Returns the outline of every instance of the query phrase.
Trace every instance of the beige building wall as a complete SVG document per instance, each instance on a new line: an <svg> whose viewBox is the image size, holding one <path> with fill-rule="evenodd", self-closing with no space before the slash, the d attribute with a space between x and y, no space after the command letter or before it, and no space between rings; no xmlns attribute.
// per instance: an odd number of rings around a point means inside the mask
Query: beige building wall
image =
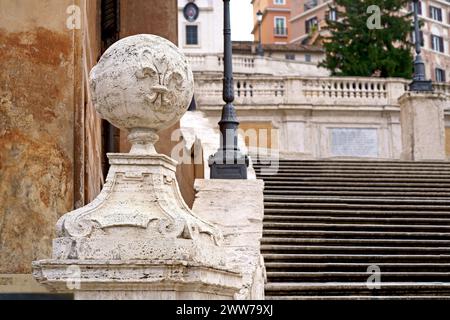
<svg viewBox="0 0 450 320"><path fill-rule="evenodd" d="M68 16L66 12L71 5L79 5L79 1L67 0L2 0L0 6L0 89L0 274L29 274L31 270L31 261L48 257L51 252L51 241L54 235L54 226L58 218L83 200L84 190L80 190L81 162L82 153L80 120L84 111L81 101L82 94L81 51L81 32L75 28L67 28ZM0 293L5 285L14 284L13 279L2 276L4 286L0 285Z"/></svg>

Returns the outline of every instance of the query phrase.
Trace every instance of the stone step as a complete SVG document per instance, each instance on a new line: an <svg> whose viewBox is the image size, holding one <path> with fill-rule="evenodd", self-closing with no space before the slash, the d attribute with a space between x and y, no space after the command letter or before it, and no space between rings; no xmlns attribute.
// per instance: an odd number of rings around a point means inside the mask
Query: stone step
<svg viewBox="0 0 450 320"><path fill-rule="evenodd" d="M445 219L450 217L450 212L440 211L404 211L406 210L398 211L389 211L385 210L381 211L369 210L355 210L337 209L333 210L321 209L300 209L265 208L265 216L304 216L319 217L326 216L339 217L337 216L346 217L352 217L389 218L402 218L406 217L419 218L443 218Z"/></svg>
<svg viewBox="0 0 450 320"><path fill-rule="evenodd" d="M318 262L337 263L335 262L344 263L366 263L369 265L375 265L379 263L405 263L409 262L432 263L450 263L450 255L448 254L401 254L321 254L298 254L294 253L290 254L282 253L265 253L264 258L266 262L301 262L305 263L310 262Z"/></svg>
<svg viewBox="0 0 450 320"><path fill-rule="evenodd" d="M405 297L412 299L442 297L450 297L450 162L374 161L355 160L307 161L282 160L270 167L256 163L255 168L257 176L265 180L265 212L263 236L261 250L264 256L268 280L265 296L269 299L324 299L382 299ZM382 289L370 291L366 282L370 275L366 271L369 265L377 265L381 270Z"/></svg>
<svg viewBox="0 0 450 320"><path fill-rule="evenodd" d="M343 179L347 180L351 178L356 179L365 179L369 178L382 179L384 178L389 179L403 178L404 179L411 180L434 179L439 180L443 179L450 180L450 172L437 172L433 173L427 172L421 174L408 172L404 173L399 172L385 173L379 173L371 171L363 172L359 173L349 172L321 173L323 172L311 173L287 172L282 171L278 171L276 175L271 175L266 178L275 177L281 180L294 177L299 179L304 178L330 178L337 179L335 178Z"/></svg>
<svg viewBox="0 0 450 320"><path fill-rule="evenodd" d="M424 167L428 166L443 167L450 167L449 161L409 161L387 160L375 160L373 161L360 159L354 160L300 160L274 159L269 159L261 158L257 161L254 161L254 165L258 166L259 165L269 165L270 163L277 162L284 165L302 166L329 166L333 167L346 166L382 166L395 167L399 166L412 167Z"/></svg>
<svg viewBox="0 0 450 320"><path fill-rule="evenodd" d="M355 271L336 272L334 271L308 272L291 272L267 271L268 283L279 282L277 283L288 282L306 282L310 283L325 282L363 282L368 280L373 274L364 270L359 272ZM380 267L380 278L382 282L425 282L429 281L436 282L446 282L450 283L450 272L436 272L432 271L424 272L391 272L383 271Z"/></svg>
<svg viewBox="0 0 450 320"><path fill-rule="evenodd" d="M267 271L304 272L312 272L341 271L349 271L354 270L365 271L372 265L364 263L310 263L288 262L267 262L265 265ZM376 263L382 272L420 272L429 271L450 273L450 263Z"/></svg>
<svg viewBox="0 0 450 320"><path fill-rule="evenodd" d="M439 254L450 253L450 247L424 247L414 246L402 247L396 246L392 247L386 246L358 246L352 245L348 246L338 245L305 245L301 246L287 245L261 245L261 253L276 254L306 254L310 253L331 254L335 253L346 254L358 254L362 253L367 254L374 254L378 253L383 254L414 254L421 255L425 253L430 254Z"/></svg>
<svg viewBox="0 0 450 320"><path fill-rule="evenodd" d="M347 231L364 231L368 232L377 231L401 231L424 232L428 231L437 232L445 232L450 233L450 226L436 225L409 225L393 224L389 225L383 224L366 224L362 225L357 223L353 224L347 223L338 224L334 223L297 223L289 222L291 223L273 222L264 222L264 228L271 230L275 229L288 230L315 230L330 231L334 230Z"/></svg>
<svg viewBox="0 0 450 320"><path fill-rule="evenodd" d="M312 294L306 296L302 295L291 296L287 295L277 296L266 295L265 299L269 301L370 301L374 300L387 301L399 301L397 300L406 301L412 301L416 300L425 301L446 300L450 300L450 295L408 295L407 294L401 295L381 295L377 296L369 295L365 296L359 295L344 295L340 296L332 295L327 295L319 296Z"/></svg>
<svg viewBox="0 0 450 320"><path fill-rule="evenodd" d="M424 199L412 199L408 198L398 199L382 199L367 197L351 198L319 196L280 196L265 196L263 200L267 203L274 202L283 201L283 203L297 202L304 203L302 202L311 203L334 203L363 204L374 203L381 204L398 205L407 204L434 205L444 205L448 206L450 213L450 199L443 200L430 198L430 199L422 198Z"/></svg>
<svg viewBox="0 0 450 320"><path fill-rule="evenodd" d="M332 177L322 176L324 177L310 176L299 176L295 175L285 176L277 176L265 176L264 180L270 181L285 182L283 181L301 183L305 181L312 182L358 182L375 183L377 182L386 183L446 183L446 184L450 183L450 178L445 176L437 177L383 177L367 177L363 176L353 177L346 177L342 176Z"/></svg>
<svg viewBox="0 0 450 320"><path fill-rule="evenodd" d="M415 239L384 239L386 238L378 239L369 238L370 234L369 233L368 238L343 238L339 239L333 238L292 238L282 237L278 238L272 237L270 238L266 237L261 240L261 244L270 245L288 245L295 246L315 244L338 245L342 245L379 246L387 245L388 246L418 246L420 247L427 246L431 248L442 246L448 246L450 251L450 239L446 240Z"/></svg>
<svg viewBox="0 0 450 320"><path fill-rule="evenodd" d="M450 232L424 232L420 231L410 232L400 232L396 230L392 231L353 231L319 230L303 230L269 229L265 228L263 232L264 238L283 237L308 238L330 238L343 239L351 237L360 238L366 238L368 237L376 239L380 238L385 239L434 239L442 240L443 239L450 239Z"/></svg>
<svg viewBox="0 0 450 320"><path fill-rule="evenodd" d="M373 168L379 170L437 170L446 171L450 170L450 161L439 163L414 163L416 162L400 164L402 163L372 163L363 161L359 163L319 163L291 162L278 161L273 161L262 164L253 162L253 166L257 169L266 169L264 168L273 169L280 168L294 170L315 170L319 169L334 170L346 169L357 170L363 170L367 168Z"/></svg>
<svg viewBox="0 0 450 320"><path fill-rule="evenodd" d="M450 166L446 167L375 167L371 166L363 167L347 167L343 166L339 167L330 166L308 167L297 166L297 167L274 164L273 166L262 167L254 166L255 173L264 177L268 175L292 173L293 174L304 174L312 176L316 174L335 174L339 173L346 174L362 174L366 173L371 174L391 174L395 173L402 174L409 174L413 177L415 174L422 175L427 173L435 175L439 173L448 175L450 172Z"/></svg>
<svg viewBox="0 0 450 320"><path fill-rule="evenodd" d="M445 200L450 198L450 192L448 193L442 192L438 193L434 192L409 192L400 190L395 192L392 191L388 192L366 191L321 191L313 190L315 191L297 190L274 190L271 188L266 188L264 192L265 195L270 196L284 195L287 196L300 196L304 197L307 196L334 197L338 197L338 196L351 198L372 197L395 198L399 199L407 197L412 199L412 197L416 198Z"/></svg>
<svg viewBox="0 0 450 320"><path fill-rule="evenodd" d="M266 286L266 296L281 296L287 295L291 296L302 295L321 296L319 295L328 296L335 295L339 296L346 295L369 296L417 296L428 296L437 294L450 295L450 283L442 282L386 282L381 284L381 289L371 289L367 286L367 282L345 282L323 283L294 282L290 283L280 283L268 283Z"/></svg>
<svg viewBox="0 0 450 320"><path fill-rule="evenodd" d="M325 216L319 216L321 217L313 216L271 215L265 215L264 220L266 222L295 222L293 223L302 222L319 222L342 223L372 224L399 224L412 225L416 224L435 225L450 225L450 212L447 218L436 218L432 217L418 218L409 217L395 218L359 217L347 217Z"/></svg>
<svg viewBox="0 0 450 320"><path fill-rule="evenodd" d="M288 172L291 173L305 173L310 174L323 173L340 173L344 174L349 173L374 173L387 174L396 173L421 174L428 173L432 174L441 173L450 174L450 168L432 167L406 167L402 168L378 167L371 167L367 168L363 167L311 167L289 166L268 167L264 166L259 166L257 165L253 167L257 173L265 172L282 173Z"/></svg>
<svg viewBox="0 0 450 320"><path fill-rule="evenodd" d="M408 192L427 193L431 192L438 193L450 193L450 191L442 188L431 188L433 187L425 188L420 186L414 187L398 188L388 187L368 186L364 187L344 186L299 186L289 185L285 186L279 185L271 185L265 187L265 190L272 190L301 191L315 192L316 191L354 191L359 192L366 191L387 192Z"/></svg>
<svg viewBox="0 0 450 320"><path fill-rule="evenodd" d="M394 211L357 210L335 209L337 210L323 209L299 209L265 208L265 215L298 216L306 216L319 217L323 216L338 217L371 217L375 218L380 217L384 218L389 217L393 218L398 217L402 218L402 217L431 218L450 218L450 212L448 211Z"/></svg>
<svg viewBox="0 0 450 320"><path fill-rule="evenodd" d="M294 209L292 208L301 209L317 209L350 210L352 209L357 210L373 210L382 211L386 210L390 211L395 210L403 211L405 210L409 211L413 210L418 211L440 211L448 213L450 210L450 206L446 205L422 205L408 204L396 205L376 203L369 204L361 203L351 203L346 199L341 199L340 203L326 203L318 201L314 203L308 202L301 202L299 201L282 203L283 199L271 198L270 201L264 202L265 208L272 209Z"/></svg>
<svg viewBox="0 0 450 320"><path fill-rule="evenodd" d="M402 182L381 182L377 181L359 182L355 181L351 182L345 181L311 181L307 179L304 181L280 181L275 179L271 180L264 179L266 187L277 186L285 186L318 187L337 187L341 186L346 187L361 187L368 188L372 187L407 188L436 188L448 190L450 187L450 183L426 183L422 181L416 182L412 181Z"/></svg>

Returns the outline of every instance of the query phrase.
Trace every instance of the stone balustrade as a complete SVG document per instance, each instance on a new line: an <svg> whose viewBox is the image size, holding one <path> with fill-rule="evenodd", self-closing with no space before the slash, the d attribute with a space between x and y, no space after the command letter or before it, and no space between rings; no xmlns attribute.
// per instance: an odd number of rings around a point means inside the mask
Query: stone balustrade
<svg viewBox="0 0 450 320"><path fill-rule="evenodd" d="M447 95L450 95L450 84L448 83L435 83L434 86L435 91L438 92L443 93Z"/></svg>
<svg viewBox="0 0 450 320"><path fill-rule="evenodd" d="M399 98L407 92L410 80L392 78L332 77L272 76L257 74L252 75L236 74L234 87L235 91L235 102L239 119L246 129L251 128L258 134L263 134L261 127L273 136L264 143L254 140L258 147L276 149L285 158L323 159L336 156L330 147L332 143L331 136L333 130L352 130L364 138L364 134L376 131L375 139L366 141L372 152L365 157L371 157L375 154L377 159L400 159L402 150ZM223 79L221 75L196 72L194 76L195 80L195 93L198 107L213 123L217 123L223 105L222 94ZM435 93L444 93L448 98L444 101L445 119L448 128L450 120L450 84L435 84ZM345 156L352 158L353 153Z"/></svg>
<svg viewBox="0 0 450 320"><path fill-rule="evenodd" d="M385 79L375 78L349 77L296 77L288 76L268 77L260 75L244 76L239 74L235 78L235 105L240 106L256 106L261 105L268 106L291 105L317 105L341 107L349 106L374 107L389 107L398 108L398 98L406 92L410 81L402 79L390 78ZM222 102L222 77L196 73L196 96L200 106L220 106ZM435 84L435 91L450 95L450 84Z"/></svg>
<svg viewBox="0 0 450 320"><path fill-rule="evenodd" d="M268 57L261 57L249 55L233 55L233 65L235 74L254 74L277 75L290 75L313 76L328 76L329 72L325 69L317 67L316 63L291 60L280 59ZM215 73L223 73L223 55L203 54L188 54L187 57L194 72Z"/></svg>

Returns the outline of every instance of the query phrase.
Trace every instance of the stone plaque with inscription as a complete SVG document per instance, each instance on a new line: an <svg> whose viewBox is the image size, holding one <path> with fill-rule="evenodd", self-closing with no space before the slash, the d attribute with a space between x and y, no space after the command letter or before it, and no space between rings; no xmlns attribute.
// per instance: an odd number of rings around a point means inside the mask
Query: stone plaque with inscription
<svg viewBox="0 0 450 320"><path fill-rule="evenodd" d="M330 131L330 152L332 156L366 157L378 157L378 129L362 128L332 128Z"/></svg>

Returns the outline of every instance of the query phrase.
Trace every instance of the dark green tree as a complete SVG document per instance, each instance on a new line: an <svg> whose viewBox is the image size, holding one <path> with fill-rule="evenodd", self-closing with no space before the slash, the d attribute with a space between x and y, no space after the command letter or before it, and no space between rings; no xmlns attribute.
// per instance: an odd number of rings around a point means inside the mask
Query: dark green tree
<svg viewBox="0 0 450 320"><path fill-rule="evenodd" d="M412 78L413 66L412 44L409 40L412 30L411 14L401 10L409 7L410 0L335 0L338 20L334 21L328 20L328 29L332 36L325 39L324 44L326 52L326 59L320 64L331 71L334 76L370 76L377 72L383 77L393 77ZM377 15L377 8L373 7L368 14L368 7L378 6L380 15ZM378 21L376 16L381 17Z"/></svg>

